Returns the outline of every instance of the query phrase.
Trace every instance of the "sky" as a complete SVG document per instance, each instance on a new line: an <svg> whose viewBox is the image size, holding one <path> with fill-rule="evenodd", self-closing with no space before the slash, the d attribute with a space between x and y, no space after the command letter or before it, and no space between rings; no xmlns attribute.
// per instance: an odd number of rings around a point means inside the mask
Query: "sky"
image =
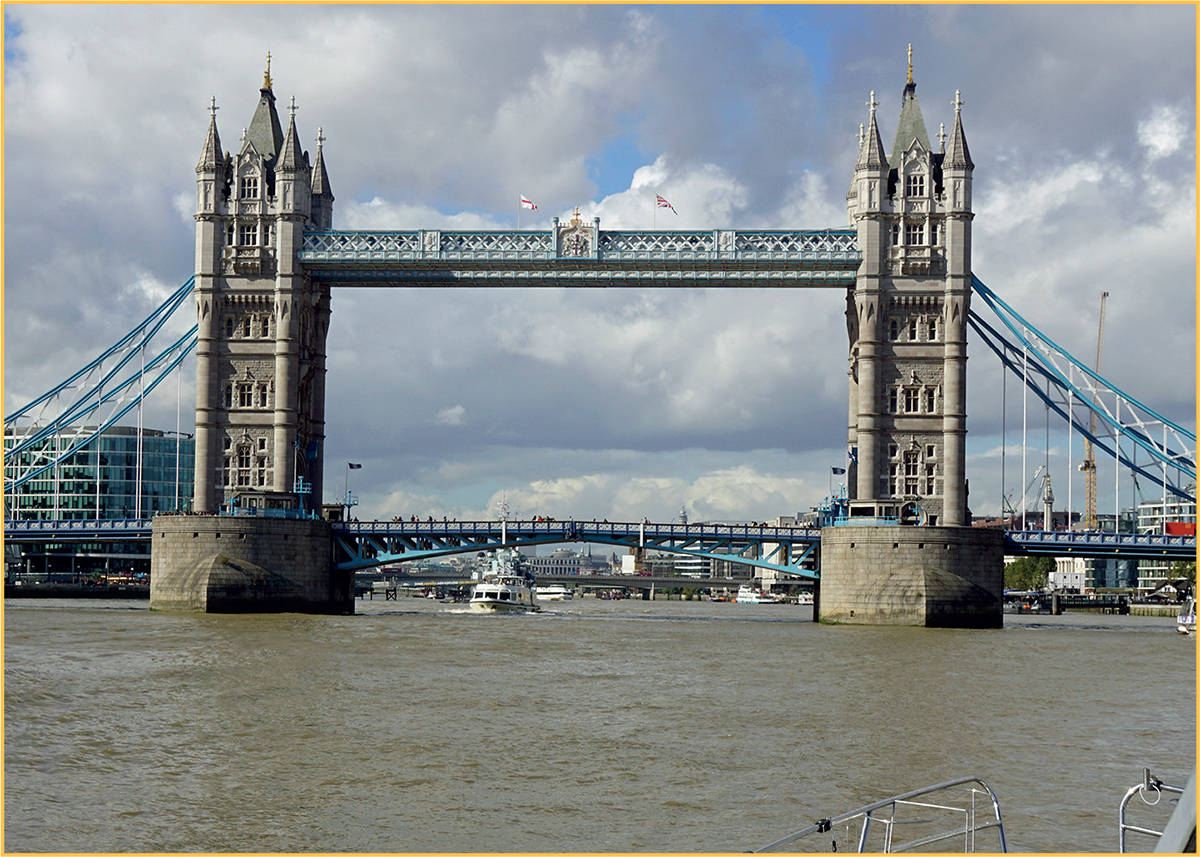
<svg viewBox="0 0 1200 857"><path fill-rule="evenodd" d="M295 96L298 132L312 154L321 128L338 229L515 229L522 194L540 207L520 214L521 229L544 229L576 208L606 229L811 229L847 226L845 199L872 91L886 149L891 147L912 44L917 96L931 137L951 121L956 90L974 166L974 273L1042 332L1090 365L1095 359L1101 291L1109 291L1101 373L1154 409L1194 431L1196 376L1196 8L1192 5L65 5L6 3L4 106L4 410L9 413L60 382L121 337L193 273L195 170L214 98L223 148L234 148L256 105L268 53L280 111ZM326 502L353 491L358 519L405 517L496 518L502 500L514 516L622 520L759 521L810 510L826 496L845 457L847 340L840 289L336 289L328 346ZM981 342L969 343L967 468L974 514L997 514L1003 492L1018 500L1036 465L1048 463L1059 507L1083 508L1082 449L1030 405L1022 476L1022 397ZM194 362L180 385L166 385L148 408L145 425L175 429L178 397L194 403ZM1100 512L1130 505L1136 487L1099 461ZM653 209L656 192L678 213Z"/></svg>

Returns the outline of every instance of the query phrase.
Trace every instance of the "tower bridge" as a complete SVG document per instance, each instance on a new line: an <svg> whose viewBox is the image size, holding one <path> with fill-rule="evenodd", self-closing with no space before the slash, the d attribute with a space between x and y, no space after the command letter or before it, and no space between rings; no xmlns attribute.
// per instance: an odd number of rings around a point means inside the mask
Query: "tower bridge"
<svg viewBox="0 0 1200 857"><path fill-rule="evenodd" d="M1003 553L1038 552L1060 539L1022 540L970 526L965 462L967 332L973 328L1011 369L1013 347L970 308L974 289L999 313L1008 310L971 271L973 164L956 92L951 131L931 147L909 66L893 146L884 148L872 92L847 198L850 227L800 230L612 231L575 214L538 231L334 231L333 194L320 129L314 158L300 146L293 103L284 128L267 73L254 114L236 152L223 150L213 102L196 174L195 330L171 347L172 365L194 346L196 358L194 515L156 517L152 524L153 604L159 608L353 611L352 571L390 555L414 558L505 543L510 533L493 522L437 532L418 523L389 525L322 522L327 334L333 290L348 287L667 287L844 288L848 339L847 484L846 518L820 531L740 533L656 524L618 532L620 525L514 528L511 536L528 544L572 539L719 556L797 572L820 543L821 619L840 622L994 626L1000 625ZM1120 438L1132 439L1160 463L1164 494L1195 478L1194 436L1079 368L1015 315L1004 323L1037 354L1056 412L1082 432L1086 408L1102 411L1114 434L1112 453L1121 460ZM80 397L101 407L111 392L98 388ZM1104 551L1098 539L1085 535L1074 548ZM1120 416L1129 401L1140 408L1132 418ZM1120 400L1113 408L1099 403L1105 394Z"/></svg>

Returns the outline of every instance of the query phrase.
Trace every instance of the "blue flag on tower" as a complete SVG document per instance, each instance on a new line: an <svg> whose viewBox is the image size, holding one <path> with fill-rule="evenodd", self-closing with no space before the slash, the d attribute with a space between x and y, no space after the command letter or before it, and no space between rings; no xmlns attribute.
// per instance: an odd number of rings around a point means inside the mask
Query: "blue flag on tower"
<svg viewBox="0 0 1200 857"><path fill-rule="evenodd" d="M838 475L846 473L846 469L838 467L832 467L831 469L833 474Z"/></svg>
<svg viewBox="0 0 1200 857"><path fill-rule="evenodd" d="M348 468L352 470L355 469L361 469L362 465L358 463L348 463Z"/></svg>

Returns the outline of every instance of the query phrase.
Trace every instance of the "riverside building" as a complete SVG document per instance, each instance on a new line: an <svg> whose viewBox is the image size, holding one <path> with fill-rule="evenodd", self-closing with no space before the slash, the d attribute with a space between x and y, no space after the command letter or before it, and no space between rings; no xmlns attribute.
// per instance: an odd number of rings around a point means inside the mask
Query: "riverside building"
<svg viewBox="0 0 1200 857"><path fill-rule="evenodd" d="M15 488L7 488L17 477L42 460L50 461L96 430L87 426L50 436L17 453L9 455L32 430L24 428L6 428L4 438L6 491L4 500L6 520L72 520L145 518L161 512L190 510L194 479L194 439L189 435L161 430L119 426L106 429L57 465Z"/></svg>

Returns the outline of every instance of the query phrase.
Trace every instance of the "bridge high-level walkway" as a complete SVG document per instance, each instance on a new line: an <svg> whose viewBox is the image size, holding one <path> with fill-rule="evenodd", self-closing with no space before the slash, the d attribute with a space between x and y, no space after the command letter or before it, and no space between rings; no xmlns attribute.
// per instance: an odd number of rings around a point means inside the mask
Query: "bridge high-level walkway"
<svg viewBox="0 0 1200 857"><path fill-rule="evenodd" d="M562 237L556 220L550 231L306 231L298 258L313 279L334 286L417 287L421 286L616 287L724 286L729 287L853 287L861 258L855 229L734 231L601 231L598 220L580 229L578 243Z"/></svg>

